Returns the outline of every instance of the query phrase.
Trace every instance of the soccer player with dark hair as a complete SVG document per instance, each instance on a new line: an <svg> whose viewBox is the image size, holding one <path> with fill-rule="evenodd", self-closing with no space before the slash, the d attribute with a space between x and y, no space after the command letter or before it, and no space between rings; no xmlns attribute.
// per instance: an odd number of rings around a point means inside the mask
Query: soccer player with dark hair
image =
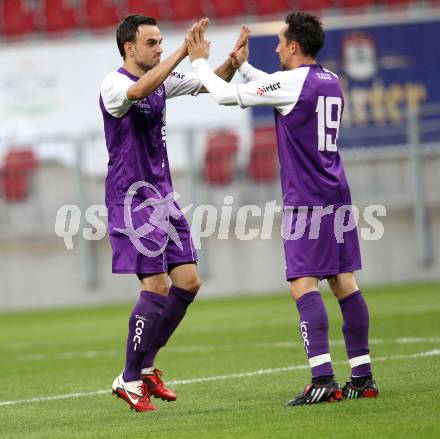
<svg viewBox="0 0 440 439"><path fill-rule="evenodd" d="M312 381L299 395L286 404L291 406L338 400L344 398L377 397L379 393L372 376L368 339L369 319L368 308L356 281L354 271L361 269L361 258L356 228L343 234L343 242L336 238L337 225L343 228L347 213L350 221L351 197L341 158L337 149L337 140L344 104L344 100L338 76L316 63L317 54L324 45L324 33L319 18L307 13L295 12L287 16L285 24L279 32L279 43L276 50L283 70L270 75L247 64L248 48L233 56L235 65L248 83L236 85L227 84L212 71L207 63L209 44L204 37L204 29L198 26L190 32L187 44L193 68L202 82L220 105L239 105L243 108L251 106L274 106L284 210L283 219L283 232L287 279L299 312L301 336L311 369ZM339 302L343 317L343 332L352 373L349 381L342 390L335 380L329 351L328 330L329 326L327 313L317 285L321 278L327 278L330 286ZM306 231L299 237L296 229L303 227Z"/></svg>
<svg viewBox="0 0 440 439"><path fill-rule="evenodd" d="M125 369L113 382L113 393L122 398L136 411L150 411L155 409L150 400L150 395L170 401L177 399L175 393L166 387L161 378L162 372L153 367L158 350L165 345L181 321L199 289L201 283L196 264L197 256L190 234L190 228L174 198L166 146L166 99L183 95L195 95L206 90L193 72L184 74L173 69L189 54L185 42L171 55L162 62L162 36L155 18L140 15L128 15L117 27L117 44L124 66L106 76L100 89L100 102L109 157L105 196L108 209L109 235L113 253L112 266L113 273L134 273L139 278L142 290L129 319ZM236 70L229 59L215 71L219 76L228 81L232 78ZM244 26L234 50L240 52L240 47L247 38L248 29ZM198 22L199 29L205 29L208 19ZM168 276L172 284L170 288Z"/></svg>

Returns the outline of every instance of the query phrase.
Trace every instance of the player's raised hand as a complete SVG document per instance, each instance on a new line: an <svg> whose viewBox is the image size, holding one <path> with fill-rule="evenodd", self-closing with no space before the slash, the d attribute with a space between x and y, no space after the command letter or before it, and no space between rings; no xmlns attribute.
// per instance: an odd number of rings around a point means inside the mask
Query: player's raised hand
<svg viewBox="0 0 440 439"><path fill-rule="evenodd" d="M209 18L206 18L206 17L202 19L198 22L198 24L200 27L201 31L202 31L204 35L209 25Z"/></svg>
<svg viewBox="0 0 440 439"><path fill-rule="evenodd" d="M248 26L244 24L241 29L240 32L239 36L234 47L233 51L237 51L238 50L242 47L248 44L248 38L251 32Z"/></svg>
<svg viewBox="0 0 440 439"><path fill-rule="evenodd" d="M185 39L188 50L189 56L191 62L199 58L203 58L207 59L209 57L210 45L211 43L205 40L204 33L206 28L204 23L199 22L188 31L186 39Z"/></svg>
<svg viewBox="0 0 440 439"><path fill-rule="evenodd" d="M239 36L233 50L229 55L232 59L232 63L234 68L238 68L248 59L249 55L249 40L250 30L247 25L243 25Z"/></svg>
<svg viewBox="0 0 440 439"><path fill-rule="evenodd" d="M197 29L201 28L201 32L205 33L208 27L209 23L209 18L203 18L197 22L193 24L193 25L188 31L188 33L195 30L197 27ZM185 38L185 40L182 46L181 45L181 49L185 56L189 55L188 54L187 38Z"/></svg>
<svg viewBox="0 0 440 439"><path fill-rule="evenodd" d="M204 18L193 24L193 25L190 29L190 31L194 31L197 29L199 29L201 33L205 34L206 31L209 25L209 18L205 18L207 17Z"/></svg>

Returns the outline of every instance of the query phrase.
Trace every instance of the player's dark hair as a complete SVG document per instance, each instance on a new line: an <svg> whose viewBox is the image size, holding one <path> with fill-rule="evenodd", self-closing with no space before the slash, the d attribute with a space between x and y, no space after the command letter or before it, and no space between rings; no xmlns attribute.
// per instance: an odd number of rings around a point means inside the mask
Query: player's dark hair
<svg viewBox="0 0 440 439"><path fill-rule="evenodd" d="M148 25L157 26L157 21L152 17L135 14L130 14L125 17L119 24L117 28L116 34L116 38L119 51L123 59L125 60L125 55L124 44L127 42L135 42L138 31L139 26L144 25Z"/></svg>
<svg viewBox="0 0 440 439"><path fill-rule="evenodd" d="M287 16L285 22L288 24L288 28L285 33L286 42L296 41L300 46L303 54L315 58L323 46L324 44L324 33L320 19L315 16L305 12L293 12Z"/></svg>

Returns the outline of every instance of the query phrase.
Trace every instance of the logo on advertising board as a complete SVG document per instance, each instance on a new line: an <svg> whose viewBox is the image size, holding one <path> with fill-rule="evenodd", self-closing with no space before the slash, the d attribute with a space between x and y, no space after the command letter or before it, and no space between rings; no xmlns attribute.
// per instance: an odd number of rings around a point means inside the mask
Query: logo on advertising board
<svg viewBox="0 0 440 439"><path fill-rule="evenodd" d="M371 79L376 73L378 69L377 49L373 38L365 34L357 33L345 37L342 43L343 61L343 67L345 72L351 79L359 81L365 81Z"/></svg>
<svg viewBox="0 0 440 439"><path fill-rule="evenodd" d="M58 109L59 97L59 92L58 88L60 83L57 72L43 59L30 58L26 59L21 59L6 65L1 75L1 87L4 91L4 96L9 114L40 117L42 114L53 113Z"/></svg>

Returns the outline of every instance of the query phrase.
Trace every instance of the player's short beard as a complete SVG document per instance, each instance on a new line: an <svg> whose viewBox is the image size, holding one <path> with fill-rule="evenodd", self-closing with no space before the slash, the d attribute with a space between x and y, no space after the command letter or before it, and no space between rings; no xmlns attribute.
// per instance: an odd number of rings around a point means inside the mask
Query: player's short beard
<svg viewBox="0 0 440 439"><path fill-rule="evenodd" d="M137 66L145 72L146 72L152 69L157 65L161 62L160 61L154 64L146 64L138 62L136 62Z"/></svg>

